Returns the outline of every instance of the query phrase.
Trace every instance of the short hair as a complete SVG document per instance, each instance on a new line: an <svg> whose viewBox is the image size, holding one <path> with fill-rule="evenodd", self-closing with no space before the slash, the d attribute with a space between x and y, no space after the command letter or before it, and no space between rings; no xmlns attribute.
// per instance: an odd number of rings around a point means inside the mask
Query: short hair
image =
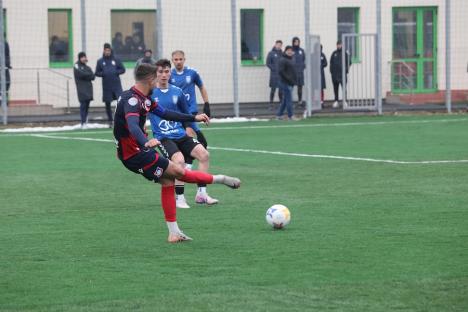
<svg viewBox="0 0 468 312"><path fill-rule="evenodd" d="M283 44L282 40L276 40L275 44L276 42L276 44L279 43Z"/></svg>
<svg viewBox="0 0 468 312"><path fill-rule="evenodd" d="M184 57L185 55L184 51L180 50L176 50L172 52L171 56L174 56L176 54L182 54Z"/></svg>
<svg viewBox="0 0 468 312"><path fill-rule="evenodd" d="M156 69L160 67L164 68L167 67L171 68L171 62L167 59L160 59L155 63Z"/></svg>
<svg viewBox="0 0 468 312"><path fill-rule="evenodd" d="M135 68L134 73L134 77L136 81L142 81L146 80L150 78L155 78L156 76L156 66L148 63L142 63Z"/></svg>

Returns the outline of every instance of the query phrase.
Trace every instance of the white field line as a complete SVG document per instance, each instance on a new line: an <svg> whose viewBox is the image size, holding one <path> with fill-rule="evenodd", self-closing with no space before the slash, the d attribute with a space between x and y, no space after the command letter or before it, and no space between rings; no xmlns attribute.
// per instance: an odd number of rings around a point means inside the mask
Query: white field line
<svg viewBox="0 0 468 312"><path fill-rule="evenodd" d="M218 150L236 152L264 154L298 157L329 159L344 160L357 161L381 163L398 164L439 164L462 163L468 163L468 159L464 160L444 160L410 161L403 161L387 159L380 159L356 157L332 155L311 154L301 153L290 153L278 151L255 150L251 149L229 148L209 146L209 150ZM73 137L38 134L32 134L31 136L35 137L51 139L74 140L91 141L111 143L115 141L108 139L101 139L81 137Z"/></svg>
<svg viewBox="0 0 468 312"><path fill-rule="evenodd" d="M291 128L303 128L326 127L338 127L361 126L372 126L400 124L422 124L439 123L462 122L468 122L468 118L455 118L451 119L438 119L434 120L430 119L420 120L385 121L365 122L330 123L304 124L271 125L251 126L214 127L205 127L201 129L204 131L213 131L232 130L255 129ZM82 134L104 134L110 132L104 131L90 131L85 130L77 132L68 132L67 135ZM8 133L0 131L0 137L5 136L29 136L34 133L38 133L33 131L26 133ZM64 130L59 132L47 132L46 135L64 134Z"/></svg>

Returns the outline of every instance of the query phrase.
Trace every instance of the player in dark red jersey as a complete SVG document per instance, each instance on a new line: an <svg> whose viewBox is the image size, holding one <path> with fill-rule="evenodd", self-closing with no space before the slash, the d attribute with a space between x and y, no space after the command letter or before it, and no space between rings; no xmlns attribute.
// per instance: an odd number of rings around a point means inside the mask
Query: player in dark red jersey
<svg viewBox="0 0 468 312"><path fill-rule="evenodd" d="M171 243L192 240L179 229L176 219L176 207L174 187L175 179L188 183L223 184L232 188L240 187L240 179L222 175L212 175L204 172L188 170L159 155L154 148L161 143L156 139L148 139L145 128L147 113L151 111L167 120L186 122L209 122L209 118L206 114L190 115L164 109L155 102L151 102L149 97L155 84L156 74L156 67L149 64L141 64L136 68L134 73L136 83L132 88L122 93L118 101L114 117L114 135L117 146L117 155L125 167L131 171L142 175L147 179L161 184L161 202L169 232L168 241Z"/></svg>

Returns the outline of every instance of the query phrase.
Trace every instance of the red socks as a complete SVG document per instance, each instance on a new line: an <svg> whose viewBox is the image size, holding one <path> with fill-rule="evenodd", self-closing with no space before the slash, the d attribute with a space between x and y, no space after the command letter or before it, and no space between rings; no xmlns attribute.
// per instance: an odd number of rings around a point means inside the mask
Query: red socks
<svg viewBox="0 0 468 312"><path fill-rule="evenodd" d="M171 186L162 186L161 189L161 202L165 217L165 220L169 222L175 222L176 220L176 210L175 189L174 185L169 185Z"/></svg>
<svg viewBox="0 0 468 312"><path fill-rule="evenodd" d="M213 182L213 175L204 172L198 171L194 171L186 169L183 177L177 179L179 180L188 183L195 183L212 184Z"/></svg>

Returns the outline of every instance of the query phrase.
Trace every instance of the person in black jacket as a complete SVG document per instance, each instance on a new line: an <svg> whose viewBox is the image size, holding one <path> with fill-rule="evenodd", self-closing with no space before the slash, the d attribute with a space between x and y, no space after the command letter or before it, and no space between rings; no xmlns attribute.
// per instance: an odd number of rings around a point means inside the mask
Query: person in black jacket
<svg viewBox="0 0 468 312"><path fill-rule="evenodd" d="M105 43L104 48L103 57L98 60L96 66L95 75L98 77L102 77L103 99L103 102L105 102L106 108L106 112L108 117L109 125L112 126L112 119L111 102L118 99L122 92L122 88L121 81L119 76L125 73L125 68L120 60L114 56L111 47L109 43Z"/></svg>
<svg viewBox="0 0 468 312"><path fill-rule="evenodd" d="M269 82L270 92L270 109L273 109L273 102L275 93L278 86L278 78L279 80L278 71L278 62L282 56L282 40L277 40L274 46L267 56L266 64L270 71L270 78ZM279 99L281 102L282 95L281 88L278 92Z"/></svg>
<svg viewBox="0 0 468 312"><path fill-rule="evenodd" d="M324 46L320 45L321 51L320 64L321 62L321 103L323 107L324 97L324 91L326 88L326 82L324 70L328 65L327 59L324 53L323 52L323 47Z"/></svg>
<svg viewBox="0 0 468 312"><path fill-rule="evenodd" d="M281 104L277 113L277 119L281 119L285 109L287 109L288 116L291 121L293 118L292 91L293 87L297 82L297 75L293 58L294 52L292 46L287 46L284 53L282 58L279 61L278 67L279 79L279 87L283 95L281 100Z"/></svg>
<svg viewBox="0 0 468 312"><path fill-rule="evenodd" d="M333 105L334 109L339 107L339 102L338 104L339 99L338 95L339 91L339 85L341 84L343 94L346 91L343 87L343 79L342 75L343 71L342 60L342 44L341 40L337 40L337 49L333 53L330 58L330 69L334 90L335 101ZM346 50L345 58L345 62L346 66L345 71L345 80L347 81L346 75L347 75L349 71L349 67L351 66L351 61L348 53Z"/></svg>
<svg viewBox="0 0 468 312"><path fill-rule="evenodd" d="M293 57L296 70L297 81L296 84L297 86L298 106L302 106L304 104L302 101L302 92L304 84L304 71L306 67L305 62L305 51L300 46L300 40L297 36L292 39L292 45L294 53Z"/></svg>
<svg viewBox="0 0 468 312"><path fill-rule="evenodd" d="M8 94L10 87L11 82L10 73L10 69L12 69L10 59L10 50L8 42L7 43L6 38L4 42L5 54L5 77L6 85L7 103L8 106ZM0 94L0 107L1 105L1 98L2 100L1 92Z"/></svg>
<svg viewBox="0 0 468 312"><path fill-rule="evenodd" d="M90 103L93 99L93 87L92 82L95 78L95 75L92 70L87 64L88 60L85 52L80 52L78 55L78 59L74 66L74 77L77 89L78 98L80 103L80 108L81 126L85 128L87 121L88 111Z"/></svg>

